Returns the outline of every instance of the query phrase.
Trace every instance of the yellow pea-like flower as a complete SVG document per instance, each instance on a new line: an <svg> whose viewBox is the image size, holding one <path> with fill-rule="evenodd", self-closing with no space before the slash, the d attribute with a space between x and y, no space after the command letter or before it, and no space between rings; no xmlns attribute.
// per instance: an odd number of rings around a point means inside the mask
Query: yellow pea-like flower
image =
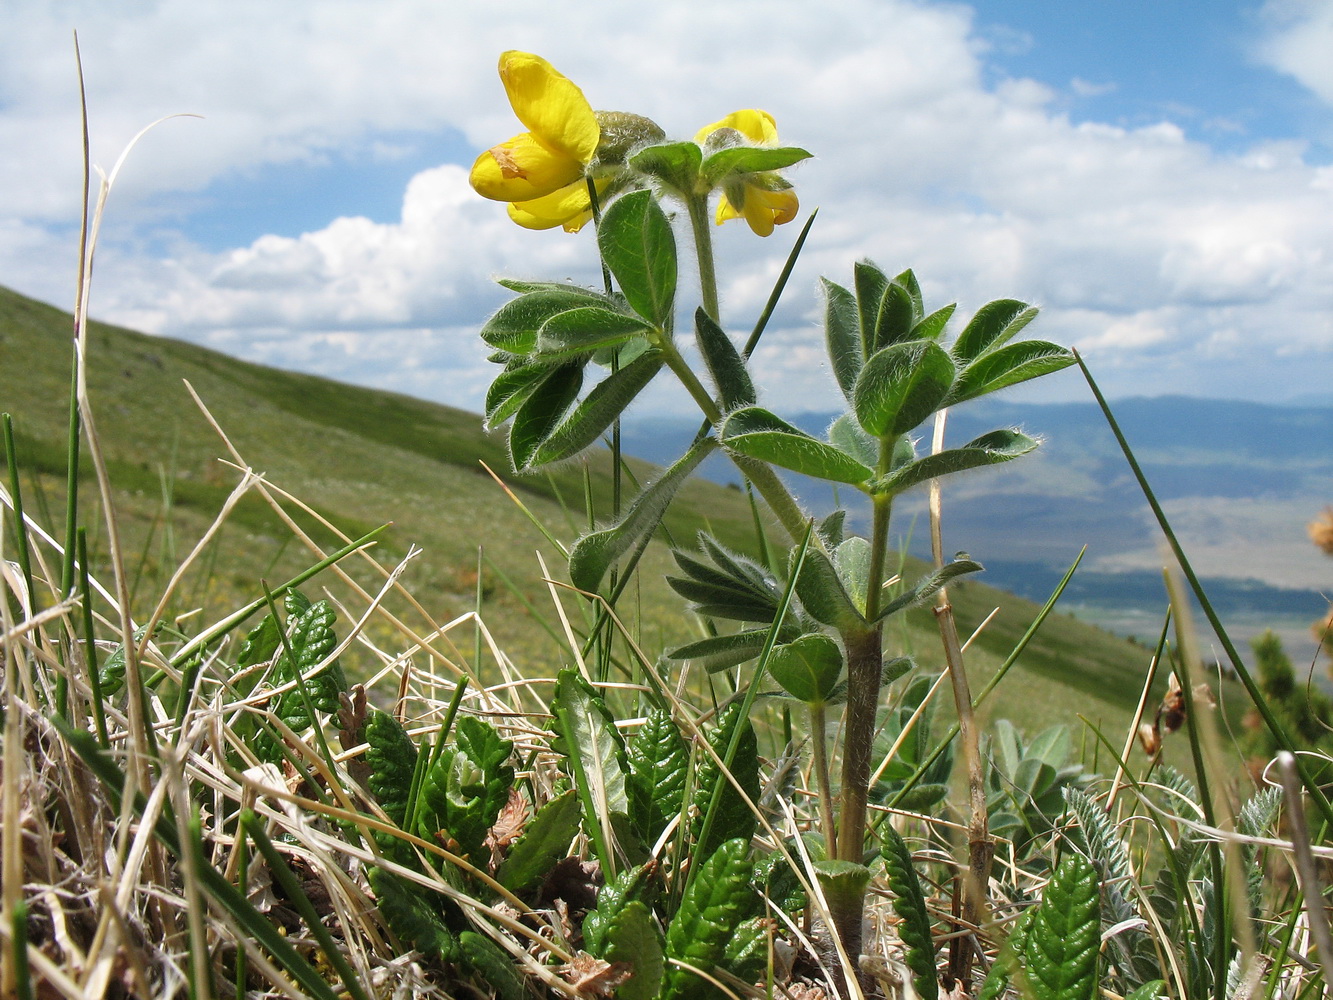
<svg viewBox="0 0 1333 1000"><path fill-rule="evenodd" d="M756 172L728 177L723 182L716 213L716 223L720 224L731 219L743 218L757 235L767 237L776 226L792 221L799 211L799 201L790 183L773 172ZM706 146L726 146L746 142L756 145L768 146L777 145L778 135L774 119L768 112L745 108L699 130L694 140Z"/></svg>

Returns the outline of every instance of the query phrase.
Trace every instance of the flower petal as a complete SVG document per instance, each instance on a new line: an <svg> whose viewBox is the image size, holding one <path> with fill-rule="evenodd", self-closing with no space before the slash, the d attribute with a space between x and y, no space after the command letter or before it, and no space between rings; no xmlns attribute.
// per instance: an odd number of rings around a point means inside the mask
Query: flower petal
<svg viewBox="0 0 1333 1000"><path fill-rule="evenodd" d="M499 73L515 114L537 139L549 147L582 164L590 162L595 155L600 135L600 129L591 106L579 88L539 56L519 51L507 51L499 59Z"/></svg>
<svg viewBox="0 0 1333 1000"><path fill-rule="evenodd" d="M585 181L581 179L546 196L532 200L509 204L509 215L516 224L531 229L548 229L562 226L569 232L576 232L592 218L591 205Z"/></svg>
<svg viewBox="0 0 1333 1000"><path fill-rule="evenodd" d="M546 146L531 133L523 133L482 153L474 163L470 176L471 186L484 197L500 201L526 201L545 196L582 177L583 166L580 162Z"/></svg>
<svg viewBox="0 0 1333 1000"><path fill-rule="evenodd" d="M734 112L722 119L702 129L696 134L695 142L703 143L711 133L723 128L730 128L739 132L752 142L765 145L774 144L779 140L773 116L767 112L755 109L745 109Z"/></svg>

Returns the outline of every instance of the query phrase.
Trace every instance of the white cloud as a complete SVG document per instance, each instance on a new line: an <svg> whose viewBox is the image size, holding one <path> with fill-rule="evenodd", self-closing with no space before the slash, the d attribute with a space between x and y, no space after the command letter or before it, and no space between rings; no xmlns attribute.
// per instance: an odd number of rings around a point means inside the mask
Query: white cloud
<svg viewBox="0 0 1333 1000"><path fill-rule="evenodd" d="M504 296L490 280L501 272L597 281L590 234L526 233L467 190L464 167L443 164L412 179L396 222L341 217L298 237L272 235L222 254L203 253L147 211L149 193L187 193L265 164L316 161L353 148L379 160L402 154L398 133L456 131L479 149L519 131L495 74L495 55L512 46L541 52L583 86L595 106L642 111L678 136L737 107L762 106L775 113L783 137L818 154L791 172L805 207L822 210L770 337L755 359L777 399L820 404L814 290L818 274L849 282L852 261L869 256L891 269L914 266L932 302L960 301L960 319L988 299L1011 295L1044 305L1036 334L1078 344L1122 393L1150 385L1211 395L1262 395L1254 373L1282 354L1313 392L1320 363L1327 369L1333 308L1333 173L1307 164L1297 143L1271 144L1236 157L1217 155L1169 121L1138 129L1067 120L1050 88L1026 79L986 84L986 49L1014 41L976 35L968 7L901 0L853 0L816 13L802 0L666 3L640 11L631 25L610 0L564 5L519 0L499 19L485 8L344 0L290 5L168 0L131 15L92 1L0 13L0 140L25 154L0 159L0 281L62 299L69 283L60 259L77 206L77 129L66 21L80 25L99 161L108 163L141 124L169 111L202 111L205 121L171 122L145 140L117 193L94 304L116 321L202 341L252 358L478 405L487 372L474 327ZM735 222L717 231L730 326L746 329L766 297L796 228L760 242ZM1270 51L1297 52L1327 18L1313 6L1282 20ZM597 44L567 29L573 17L597 23ZM1295 55L1272 56L1284 69L1304 65ZM686 254L681 287L694 287ZM763 23L764 45L746 45Z"/></svg>
<svg viewBox="0 0 1333 1000"><path fill-rule="evenodd" d="M1326 103L1333 104L1333 65L1328 56L1333 50L1333 6L1325 0L1268 0L1261 13L1272 28L1259 47L1259 54L1266 62L1295 78Z"/></svg>

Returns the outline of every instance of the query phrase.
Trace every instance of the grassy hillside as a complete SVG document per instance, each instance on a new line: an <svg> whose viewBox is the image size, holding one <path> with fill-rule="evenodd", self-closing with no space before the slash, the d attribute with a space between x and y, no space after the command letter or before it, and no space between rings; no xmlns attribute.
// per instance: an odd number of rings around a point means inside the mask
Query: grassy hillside
<svg viewBox="0 0 1333 1000"><path fill-rule="evenodd" d="M89 394L114 487L138 617L146 616L172 569L200 538L239 478L224 444L189 397L183 382L191 383L245 462L353 537L385 521L394 522L377 553L389 565L416 546L425 551L409 565L402 582L433 622L446 622L476 605L478 545L486 551L480 584L483 616L502 647L524 674L550 676L566 656L549 634L556 619L534 552L543 551L553 575L561 576L560 557L479 466L482 460L510 480L501 438L483 432L477 415L393 394L245 363L194 345L94 323L89 336ZM61 311L0 288L0 409L13 415L27 508L56 536L62 531L71 318ZM1057 614L1029 648L990 711L1031 728L1073 719L1075 710L1120 731L1137 695L1148 652L1070 618ZM252 495L239 504L172 602L187 632L260 594L260 578L275 584L310 561L290 532L262 500ZM969 653L977 684L999 664L1036 613L1034 604L969 581L952 591L964 636L996 606L1002 610ZM671 563L663 545L647 555L640 583L623 609L649 657L693 635L696 629L661 580ZM744 493L697 480L683 491L667 526L677 540L688 543L703 526L737 548L751 549L754 521ZM549 478L512 481L522 501L564 542L586 528L584 466L572 466ZM926 666L939 665L938 643L928 611L894 634ZM609 514L610 463L601 455L586 470L598 517ZM90 480L82 491L84 523L101 526ZM335 537L301 515L320 543L333 548ZM352 669L373 671L377 654L368 652ZM106 557L106 535L94 527L96 555ZM651 476L651 467L631 462L636 477Z"/></svg>

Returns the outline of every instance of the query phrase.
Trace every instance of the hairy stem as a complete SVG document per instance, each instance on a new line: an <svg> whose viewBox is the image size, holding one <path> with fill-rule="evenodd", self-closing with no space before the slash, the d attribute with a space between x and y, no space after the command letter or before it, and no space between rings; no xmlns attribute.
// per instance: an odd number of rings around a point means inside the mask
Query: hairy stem
<svg viewBox="0 0 1333 1000"><path fill-rule="evenodd" d="M686 202L695 244L701 287L702 306L710 317L720 322L720 313L714 257L706 194L689 198Z"/></svg>

